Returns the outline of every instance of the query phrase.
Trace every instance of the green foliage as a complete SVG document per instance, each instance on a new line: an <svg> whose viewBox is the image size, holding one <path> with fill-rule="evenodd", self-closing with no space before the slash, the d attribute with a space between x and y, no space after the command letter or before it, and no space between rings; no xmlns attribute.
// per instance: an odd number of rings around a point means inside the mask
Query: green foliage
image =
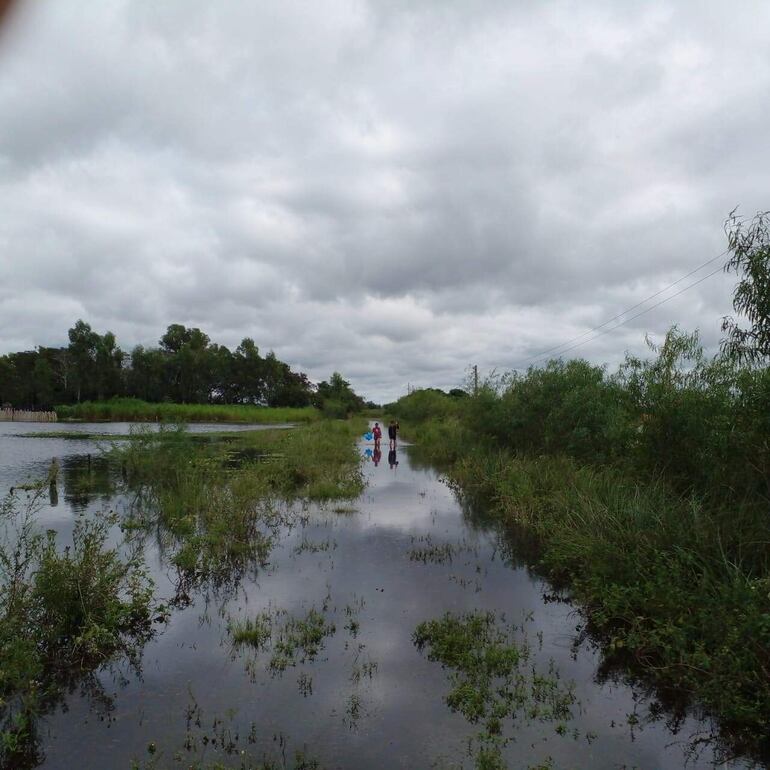
<svg viewBox="0 0 770 770"><path fill-rule="evenodd" d="M395 403L386 405L385 410L396 415L401 419L407 422L416 423L422 422L430 418L447 418L457 414L457 400L436 389L420 389L412 392Z"/></svg>
<svg viewBox="0 0 770 770"><path fill-rule="evenodd" d="M516 717L555 723L571 718L571 709L576 700L571 686L562 683L553 663L546 673L539 673L530 662L531 653L524 626L519 629L499 624L494 613L474 611L463 615L448 613L439 619L419 623L413 635L413 640L418 649L428 648L428 660L439 662L449 671L450 691L446 697L446 704L454 711L458 711L472 724L480 724L484 727L477 737L476 768L506 768L500 752L506 741L504 727Z"/></svg>
<svg viewBox="0 0 770 770"><path fill-rule="evenodd" d="M70 406L57 406L56 410L60 419L76 419L94 421L160 422L169 423L202 422L245 423L266 424L309 422L320 419L321 415L314 407L271 407L235 404L228 405L208 404L149 403L136 398L115 398L108 401L96 402L87 402Z"/></svg>
<svg viewBox="0 0 770 770"><path fill-rule="evenodd" d="M761 212L748 221L732 211L725 224L731 256L725 270L737 272L741 278L735 290L733 304L735 311L746 318L751 325L748 329L741 328L738 321L732 318L723 319L722 330L728 334L722 345L723 352L731 359L751 364L766 363L770 358L770 212Z"/></svg>
<svg viewBox="0 0 770 770"><path fill-rule="evenodd" d="M154 403L265 405L271 407L303 408L317 402L319 406L326 398L348 405L345 414L359 410L364 404L337 372L325 386L333 391L322 397L317 396L313 385L304 373L294 371L271 351L263 357L252 339L245 337L234 351L215 343L200 329L171 323L155 348L135 347L129 357L118 347L115 335L110 332L100 335L81 319L68 331L69 345L65 348L43 348L0 356L0 404L9 403L16 408L44 409L56 404L70 404L128 396Z"/></svg>
<svg viewBox="0 0 770 770"><path fill-rule="evenodd" d="M464 496L486 501L504 522L522 529L539 543L540 566L552 579L569 584L609 648L632 656L652 680L683 695L689 695L721 719L730 742L742 750L757 750L770 732L770 559L767 502L770 486L770 368L740 365L739 356L706 357L698 337L672 328L648 360L629 356L613 376L583 361L552 361L542 368L485 382L475 395L456 400L452 409L440 394L409 395L389 407L401 419L407 436L420 444L411 453L444 462L450 480Z"/></svg>
<svg viewBox="0 0 770 770"><path fill-rule="evenodd" d="M0 544L0 738L0 763L31 761L35 753L35 715L55 704L70 686L115 657L124 657L136 664L142 646L152 634L152 619L161 609L152 605L152 584L138 555L122 556L117 549L108 547L109 522L102 518L76 520L72 545L62 550L50 530L45 536L38 530L35 519L41 492L35 491L23 502L12 494L2 504L2 540Z"/></svg>
<svg viewBox="0 0 770 770"><path fill-rule="evenodd" d="M727 724L734 740L746 747L754 747L770 726L770 683L762 672L770 670L770 553L767 547L768 523L764 505L746 503L727 508L676 495L661 482L640 485L613 468L582 467L565 457L514 458L504 453L469 455L454 466L451 478L465 493L489 500L503 520L535 532L540 542L539 565L552 579L570 584L575 596L589 609L592 625L603 633L611 649L626 649L655 681L682 694L691 694Z"/></svg>
<svg viewBox="0 0 770 770"><path fill-rule="evenodd" d="M348 382L344 380L340 373L334 372L328 382L324 381L318 384L315 402L323 411L327 417L343 419L352 414L359 413L365 406L364 400L353 391Z"/></svg>
<svg viewBox="0 0 770 770"><path fill-rule="evenodd" d="M235 583L251 566L263 564L272 549L278 528L290 513L278 502L299 499L322 501L355 498L363 487L361 460L352 441L364 429L364 421L336 422L325 421L318 425L307 425L288 430L241 432L212 437L194 437L181 427L164 427L159 431L135 431L132 440L113 450L113 459L125 472L125 483L134 500L132 516L125 524L138 533L154 531L160 526L165 534L167 552L186 584L204 581L219 585Z"/></svg>
<svg viewBox="0 0 770 770"><path fill-rule="evenodd" d="M281 674L290 666L314 661L322 649L327 638L337 633L335 624L327 620L324 614L313 607L306 613L305 617L290 617L282 621L285 611L264 612L253 619L237 620L231 621L228 628L234 647L248 646L258 651L270 648L272 654L267 668L274 674Z"/></svg>

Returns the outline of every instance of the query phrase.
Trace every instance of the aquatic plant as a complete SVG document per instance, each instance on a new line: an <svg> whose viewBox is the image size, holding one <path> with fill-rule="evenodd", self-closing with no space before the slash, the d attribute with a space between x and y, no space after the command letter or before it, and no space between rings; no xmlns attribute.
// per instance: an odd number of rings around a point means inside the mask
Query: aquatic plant
<svg viewBox="0 0 770 770"><path fill-rule="evenodd" d="M552 662L547 672L541 673L530 663L531 651L526 636L514 627L499 623L494 613L475 611L460 615L449 613L438 619L419 623L412 638L418 649L425 649L429 660L441 663L449 672L450 691L444 699L451 710L460 712L472 725L480 724L483 729L477 736L476 769L505 768L501 752L515 719L559 722L570 719L575 698L572 686L562 682Z"/></svg>
<svg viewBox="0 0 770 770"><path fill-rule="evenodd" d="M352 441L361 429L360 420L342 423L323 423L321 427L301 426L289 431L238 432L205 440L192 436L180 426L164 427L159 431L137 431L131 440L113 449L113 461L125 474L125 487L132 497L129 525L135 531L160 529L167 534L169 559L179 568L184 585L202 581L215 583L236 582L245 570L264 564L282 527L296 519L297 510L286 504L294 501L351 499L359 494L363 485L359 458Z"/></svg>
<svg viewBox="0 0 770 770"><path fill-rule="evenodd" d="M274 674L280 674L290 666L295 666L299 663L313 662L323 647L326 638L336 633L336 626L321 613L313 607L302 617L289 616L284 621L280 621L281 617L286 615L286 611L276 610L260 614L255 618L247 618L243 620L231 620L227 629L236 648L248 645L258 651L268 649L272 652L267 668Z"/></svg>
<svg viewBox="0 0 770 770"><path fill-rule="evenodd" d="M42 534L36 520L42 494L39 490L23 498L13 494L4 499L0 513L0 731L0 761L12 761L16 767L37 764L35 716L51 707L70 685L118 657L137 665L141 649L153 632L153 620L165 620L164 607L153 602L153 586L138 552L124 554L107 545L110 524L115 523L105 516L81 517L76 521L71 544L62 549L53 530Z"/></svg>

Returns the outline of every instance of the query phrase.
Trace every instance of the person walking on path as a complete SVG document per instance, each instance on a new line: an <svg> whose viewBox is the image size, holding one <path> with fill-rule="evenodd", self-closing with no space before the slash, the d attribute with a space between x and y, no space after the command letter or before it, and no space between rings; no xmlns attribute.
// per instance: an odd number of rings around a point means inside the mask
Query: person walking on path
<svg viewBox="0 0 770 770"><path fill-rule="evenodd" d="M395 449L396 447L397 441L398 423L391 419L388 429L389 438L390 442L390 449Z"/></svg>
<svg viewBox="0 0 770 770"><path fill-rule="evenodd" d="M379 449L382 435L382 431L380 427L378 422L375 422L372 432L374 437L375 450Z"/></svg>

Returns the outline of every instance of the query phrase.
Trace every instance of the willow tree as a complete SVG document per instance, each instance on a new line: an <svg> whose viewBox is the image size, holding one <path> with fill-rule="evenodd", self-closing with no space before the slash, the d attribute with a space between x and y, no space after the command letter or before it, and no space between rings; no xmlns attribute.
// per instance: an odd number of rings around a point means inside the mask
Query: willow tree
<svg viewBox="0 0 770 770"><path fill-rule="evenodd" d="M735 272L740 278L735 290L733 300L734 310L748 322L745 328L733 317L723 317L722 331L727 333L722 343L722 352L740 363L755 364L766 363L770 358L770 212L761 212L750 219L739 217L734 209L725 222L725 230L728 236L728 246L731 256L725 267L726 272Z"/></svg>

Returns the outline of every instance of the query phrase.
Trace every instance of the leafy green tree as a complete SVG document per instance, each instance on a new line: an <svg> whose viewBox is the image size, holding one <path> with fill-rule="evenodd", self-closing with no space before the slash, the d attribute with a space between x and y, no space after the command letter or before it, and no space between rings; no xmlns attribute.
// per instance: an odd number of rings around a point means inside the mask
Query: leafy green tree
<svg viewBox="0 0 770 770"><path fill-rule="evenodd" d="M235 369L235 359L230 350L225 346L213 344L207 350L206 355L208 367L209 385L208 397L210 401L229 404L238 400L238 386Z"/></svg>
<svg viewBox="0 0 770 770"><path fill-rule="evenodd" d="M39 357L37 351L21 351L8 356L12 362L16 385L14 397L11 402L17 408L37 408L35 367Z"/></svg>
<svg viewBox="0 0 770 770"><path fill-rule="evenodd" d="M96 353L97 346L99 342L99 335L92 330L90 325L79 319L68 332L70 343L68 348L71 371L70 382L76 396L76 400L80 403L82 395L87 395L94 381Z"/></svg>
<svg viewBox="0 0 770 770"><path fill-rule="evenodd" d="M313 393L313 387L304 373L293 372L287 364L279 360L272 350L264 359L264 382L265 386L264 398L268 406L281 406L300 407L310 405Z"/></svg>
<svg viewBox="0 0 770 770"><path fill-rule="evenodd" d="M166 380L166 356L163 351L156 349L148 350L138 344L132 351L130 358L130 364L126 376L126 389L129 395L151 402L159 402L164 400L168 391L168 384Z"/></svg>
<svg viewBox="0 0 770 770"><path fill-rule="evenodd" d="M198 328L187 328L179 324L171 324L160 341L161 349L166 353L168 375L170 382L170 391L168 395L172 400L184 403L200 403L209 400L211 389L210 371L212 367L209 354L210 338Z"/></svg>
<svg viewBox="0 0 770 770"><path fill-rule="evenodd" d="M53 369L49 361L43 356L38 353L34 364L32 385L34 394L33 399L33 406L36 408L49 408L54 405L55 383L55 377Z"/></svg>
<svg viewBox="0 0 770 770"><path fill-rule="evenodd" d="M160 342L161 349L169 353L174 354L179 352L185 344L189 343L191 334L191 330L180 324L172 324L167 327L166 333L161 337Z"/></svg>
<svg viewBox="0 0 770 770"><path fill-rule="evenodd" d="M727 356L741 363L756 364L766 361L770 358L770 212L761 212L750 220L740 217L733 210L725 224L731 256L725 267L727 272L733 271L741 277L734 293L733 306L736 312L746 318L750 324L748 328L742 328L736 319L727 316L723 319L722 330L728 334L722 343L722 352Z"/></svg>
<svg viewBox="0 0 770 770"><path fill-rule="evenodd" d="M315 400L317 405L336 416L342 416L359 411L364 408L365 403L363 399L354 392L349 382L345 380L339 372L334 372L331 376L329 381L322 381L318 386Z"/></svg>
<svg viewBox="0 0 770 770"><path fill-rule="evenodd" d="M16 407L20 402L20 384L17 371L11 355L0 356L0 407L5 404L9 404Z"/></svg>
<svg viewBox="0 0 770 770"><path fill-rule="evenodd" d="M108 331L102 336L97 335L95 355L95 379L98 399L107 398L121 394L122 389L121 372L125 355L117 346L114 334Z"/></svg>
<svg viewBox="0 0 770 770"><path fill-rule="evenodd" d="M240 402L257 404L263 401L265 394L265 376L266 366L253 339L249 338L244 338L236 350L233 359L234 375L237 385L237 397Z"/></svg>

